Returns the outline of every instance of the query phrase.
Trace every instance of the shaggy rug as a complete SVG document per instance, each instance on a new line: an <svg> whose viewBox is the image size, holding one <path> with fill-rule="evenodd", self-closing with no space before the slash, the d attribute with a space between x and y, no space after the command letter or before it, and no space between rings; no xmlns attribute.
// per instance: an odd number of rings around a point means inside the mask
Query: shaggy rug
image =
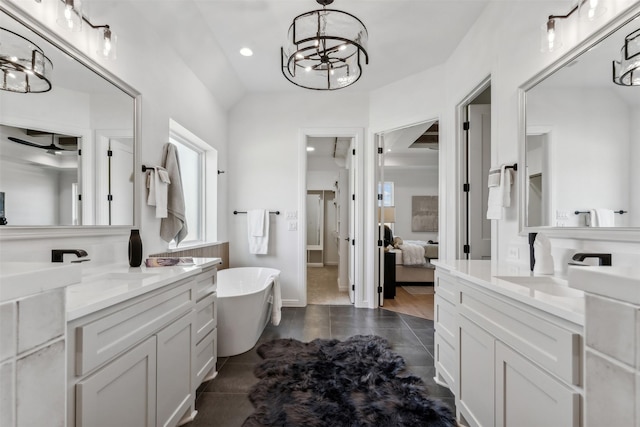
<svg viewBox="0 0 640 427"><path fill-rule="evenodd" d="M401 356L391 351L389 343L382 337L357 335L344 341L319 339L306 343L291 339L278 339L262 344L256 351L265 360L257 365L254 372L260 381L250 391L249 398L255 408L254 413L245 420L242 427L274 426L389 427L416 426L451 427L456 426L455 418L451 410L441 402L428 397L425 385L419 377L409 375L404 372L405 361Z"/></svg>

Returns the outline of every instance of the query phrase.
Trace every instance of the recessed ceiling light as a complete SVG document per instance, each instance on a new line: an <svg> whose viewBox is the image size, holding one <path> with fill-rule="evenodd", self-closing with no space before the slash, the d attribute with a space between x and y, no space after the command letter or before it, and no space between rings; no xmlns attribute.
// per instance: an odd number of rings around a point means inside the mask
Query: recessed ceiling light
<svg viewBox="0 0 640 427"><path fill-rule="evenodd" d="M309 152L315 151L315 148L311 146L309 146L305 149Z"/></svg>
<svg viewBox="0 0 640 427"><path fill-rule="evenodd" d="M240 54L246 57L249 57L253 55L253 51L249 48L245 47L240 50Z"/></svg>

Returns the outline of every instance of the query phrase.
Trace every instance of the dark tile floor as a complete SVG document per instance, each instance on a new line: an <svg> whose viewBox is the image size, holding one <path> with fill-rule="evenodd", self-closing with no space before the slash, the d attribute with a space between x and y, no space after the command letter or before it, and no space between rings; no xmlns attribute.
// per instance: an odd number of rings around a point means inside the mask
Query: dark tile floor
<svg viewBox="0 0 640 427"><path fill-rule="evenodd" d="M404 357L409 372L422 378L427 385L431 396L442 400L454 409L454 398L448 389L437 385L433 380L434 375L433 346L434 335L433 321L380 309L357 309L351 306L334 306L310 305L304 308L283 308L281 324L276 327L269 324L263 333L256 347L263 342L278 338L292 338L304 341L309 341L318 338L329 338L344 339L350 336L361 334L365 335L373 334L387 338L395 351ZM198 391L196 406L198 414L189 427L228 427L241 426L244 420L253 412L253 408L247 397L249 390L257 381L253 374L254 365L262 360L257 354L255 348L241 355L218 359L218 377L202 385Z"/></svg>

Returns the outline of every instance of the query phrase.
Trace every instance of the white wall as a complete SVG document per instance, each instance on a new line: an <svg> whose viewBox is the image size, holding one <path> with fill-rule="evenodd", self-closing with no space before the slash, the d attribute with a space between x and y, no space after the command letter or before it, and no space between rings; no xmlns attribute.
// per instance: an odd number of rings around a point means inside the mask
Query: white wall
<svg viewBox="0 0 640 427"><path fill-rule="evenodd" d="M257 93L246 96L230 111L229 130L229 172L226 177L230 183L229 206L230 211L264 207L282 212L280 216L271 215L269 250L268 255L253 255L248 253L246 218L240 215L229 218L230 261L232 266L260 266L280 269L283 302L288 305L300 305L306 298L300 278L304 273L298 257L307 250L299 245L298 233L302 233L305 220L298 211L298 231L288 231L287 211L297 212L304 198L305 186L299 186L305 182L306 168L304 164L299 164L300 150L305 150L301 137L301 128L346 128L367 126L368 95L350 91L326 93L300 89L287 93Z"/></svg>
<svg viewBox="0 0 640 427"><path fill-rule="evenodd" d="M41 3L9 0L11 4L22 9L43 25L69 42L142 94L140 101L141 121L139 147L139 161L143 164L157 164L161 162L162 146L168 139L170 118L174 119L219 151L219 169L227 170L227 113L178 55L164 44L157 42L159 36L147 28L141 31L140 24L145 19L126 1L120 2L100 13L100 22L108 22L119 37L117 61L97 60L92 43L96 35L92 30L79 33L67 33L55 23L57 0L45 0ZM126 262L127 254L128 229L118 232L100 232L103 236L98 239L94 236L84 237L86 232L74 232L63 238L56 237L28 239L22 238L4 240L0 248L0 256L3 261L20 260L49 261L51 248L64 245L86 249L92 258L92 263ZM143 184L140 178L136 190L144 255L164 251L168 245L159 238L160 220L155 218L153 210L143 205ZM223 241L228 240L227 227L227 195L228 175L221 175L218 184L218 240ZM51 117L52 112L43 113L41 117ZM63 117L77 114L64 112Z"/></svg>
<svg viewBox="0 0 640 427"><path fill-rule="evenodd" d="M412 196L438 196L438 172L437 168L429 169L394 169L385 170L384 177L385 181L390 181L394 183L394 195L395 213L394 236L400 237L404 240L420 240L425 241L437 239L438 232L412 232L411 225Z"/></svg>

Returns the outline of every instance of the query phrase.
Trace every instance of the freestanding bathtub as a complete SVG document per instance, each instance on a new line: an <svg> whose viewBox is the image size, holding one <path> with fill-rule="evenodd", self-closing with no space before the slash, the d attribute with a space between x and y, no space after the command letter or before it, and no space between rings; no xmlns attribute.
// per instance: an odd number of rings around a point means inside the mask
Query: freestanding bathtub
<svg viewBox="0 0 640 427"><path fill-rule="evenodd" d="M257 267L242 267L220 270L217 274L218 320L218 357L225 357L243 353L254 347L271 317L273 301L273 282L279 278L280 271L276 269Z"/></svg>

